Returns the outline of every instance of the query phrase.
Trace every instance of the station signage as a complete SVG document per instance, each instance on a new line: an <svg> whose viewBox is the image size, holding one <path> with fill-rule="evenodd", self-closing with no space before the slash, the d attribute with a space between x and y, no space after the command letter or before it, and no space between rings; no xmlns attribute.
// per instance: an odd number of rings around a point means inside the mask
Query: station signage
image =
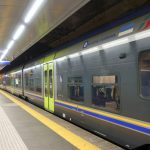
<svg viewBox="0 0 150 150"><path fill-rule="evenodd" d="M5 66L10 64L10 61L0 61L0 66Z"/></svg>

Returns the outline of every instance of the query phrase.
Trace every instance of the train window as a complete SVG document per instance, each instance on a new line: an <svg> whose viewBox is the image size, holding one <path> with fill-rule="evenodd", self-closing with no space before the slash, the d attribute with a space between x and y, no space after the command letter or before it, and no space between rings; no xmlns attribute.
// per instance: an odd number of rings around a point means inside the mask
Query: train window
<svg viewBox="0 0 150 150"><path fill-rule="evenodd" d="M14 84L16 88L21 88L21 71L20 73L16 73L15 76L14 80L15 84Z"/></svg>
<svg viewBox="0 0 150 150"><path fill-rule="evenodd" d="M141 86L140 84L141 90L141 95L146 98L150 98L150 53L146 52L142 53L141 54L139 60L139 65L140 79L141 83L140 81Z"/></svg>
<svg viewBox="0 0 150 150"><path fill-rule="evenodd" d="M35 70L34 77L35 86L35 90L37 93L41 93L42 92L42 88L41 84L42 84L41 78L41 74L42 68L41 67L37 67Z"/></svg>
<svg viewBox="0 0 150 150"><path fill-rule="evenodd" d="M45 84L45 95L47 98L48 94L48 87L47 74L47 70L44 71Z"/></svg>
<svg viewBox="0 0 150 150"><path fill-rule="evenodd" d="M28 74L26 73L25 72L24 77L25 87L28 87Z"/></svg>
<svg viewBox="0 0 150 150"><path fill-rule="evenodd" d="M16 87L18 87L19 83L20 82L18 78L16 78L15 81Z"/></svg>
<svg viewBox="0 0 150 150"><path fill-rule="evenodd" d="M53 81L52 74L52 70L49 70L49 80L50 92L50 98L53 98Z"/></svg>
<svg viewBox="0 0 150 150"><path fill-rule="evenodd" d="M57 99L62 100L63 96L63 76L62 75L58 75L57 78Z"/></svg>
<svg viewBox="0 0 150 150"><path fill-rule="evenodd" d="M92 91L92 103L97 106L105 108L111 110L115 110L115 111L119 109L120 106L119 93L117 77L116 75L112 75L108 76L93 76Z"/></svg>
<svg viewBox="0 0 150 150"><path fill-rule="evenodd" d="M78 101L83 101L84 99L84 88L82 80L82 77L69 77L68 80L68 85L69 97L71 100Z"/></svg>
<svg viewBox="0 0 150 150"><path fill-rule="evenodd" d="M37 67L32 69L26 70L24 72L24 87L26 91L30 91L35 92L38 94L41 94L42 90L41 82L42 84L41 77L41 68L39 67Z"/></svg>
<svg viewBox="0 0 150 150"><path fill-rule="evenodd" d="M29 90L34 91L34 80L35 79L31 78L29 80Z"/></svg>
<svg viewBox="0 0 150 150"><path fill-rule="evenodd" d="M5 78L5 82L7 86L9 86L10 80L9 75L6 75Z"/></svg>

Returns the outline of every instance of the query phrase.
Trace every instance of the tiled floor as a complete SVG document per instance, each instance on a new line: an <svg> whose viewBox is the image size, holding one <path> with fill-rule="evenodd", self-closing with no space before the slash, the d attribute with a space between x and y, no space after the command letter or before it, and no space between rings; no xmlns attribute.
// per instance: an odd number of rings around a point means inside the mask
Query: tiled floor
<svg viewBox="0 0 150 150"><path fill-rule="evenodd" d="M47 127L17 105L11 101L1 94L0 95L0 133L1 131L0 138L0 150L28 150L26 149L33 150L73 150L78 148L74 146L54 132L54 131ZM80 137L102 150L120 150L123 149L99 137L68 122L56 116L37 107L33 105L21 100L21 102L45 116L49 119L55 122ZM14 97L19 100L21 99Z"/></svg>

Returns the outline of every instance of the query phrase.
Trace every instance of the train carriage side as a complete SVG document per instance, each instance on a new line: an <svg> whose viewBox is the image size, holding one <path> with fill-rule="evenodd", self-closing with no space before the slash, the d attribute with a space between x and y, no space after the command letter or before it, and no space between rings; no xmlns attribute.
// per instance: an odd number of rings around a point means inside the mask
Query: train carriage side
<svg viewBox="0 0 150 150"><path fill-rule="evenodd" d="M3 74L1 78L2 82L1 80L1 89L5 90L9 92L13 93L13 91L11 92L10 88L8 88L13 86L13 82L12 84L9 73L5 74ZM11 87L11 89L12 89L12 88Z"/></svg>
<svg viewBox="0 0 150 150"><path fill-rule="evenodd" d="M19 68L18 68L12 72L11 70L11 72L7 72L7 73L3 75L2 80L2 84L1 88L9 92L18 96L19 96L23 94L22 85L22 77L23 79L22 74L22 70L20 66Z"/></svg>
<svg viewBox="0 0 150 150"><path fill-rule="evenodd" d="M43 61L42 59L40 60L34 61L28 64L26 64L23 70L23 85L24 97L29 101L43 108L44 108L44 104L43 91L43 64L42 66Z"/></svg>
<svg viewBox="0 0 150 150"><path fill-rule="evenodd" d="M150 37L134 41L133 41L117 46L96 51L85 55L81 55L81 52L72 54L66 54L62 57L55 60L56 71L55 112L62 117L88 129L115 142L128 148L135 148L146 144L150 145L150 119L149 115L150 109L150 70L150 47L149 43ZM79 49L79 45L77 45L69 49L71 51Z"/></svg>
<svg viewBox="0 0 150 150"><path fill-rule="evenodd" d="M18 96L22 96L23 94L23 81L22 70L23 72L22 67L18 67L20 68L17 68L17 70L13 70L15 71L9 73L9 77L11 81L11 85L9 93L11 90L11 93L17 95Z"/></svg>
<svg viewBox="0 0 150 150"><path fill-rule="evenodd" d="M123 37L123 44L119 44L115 46L111 46L106 43L117 39L109 35L115 35L112 34L114 30L90 38L83 44L82 42L67 48L66 49L33 62L26 65L23 70L23 80L21 81L23 84L22 90L25 97L28 97L29 101L30 101L41 107L83 127L94 132L99 135L104 137L130 149L145 145L150 145L150 119L149 115L150 111L150 47L149 43L150 37L142 38L141 37L137 40ZM20 75L19 70L12 73L16 76L13 80L16 85L20 84ZM97 40L102 38L102 42L106 42L105 48L101 42ZM89 46L87 51L85 50L90 41L92 41ZM105 37L109 37L107 42L105 39ZM15 90L19 88L14 86ZM9 84L5 86L8 88Z"/></svg>
<svg viewBox="0 0 150 150"><path fill-rule="evenodd" d="M8 83L6 83L7 74L2 74L1 77L1 83L0 88L4 90L8 89L6 88L8 87L6 87Z"/></svg>
<svg viewBox="0 0 150 150"><path fill-rule="evenodd" d="M56 54L52 54L50 55L45 57L41 59L28 64L24 67L23 72L23 81L24 87L23 85L24 91L24 96L31 102L53 113L54 111L54 78L53 59L55 55Z"/></svg>

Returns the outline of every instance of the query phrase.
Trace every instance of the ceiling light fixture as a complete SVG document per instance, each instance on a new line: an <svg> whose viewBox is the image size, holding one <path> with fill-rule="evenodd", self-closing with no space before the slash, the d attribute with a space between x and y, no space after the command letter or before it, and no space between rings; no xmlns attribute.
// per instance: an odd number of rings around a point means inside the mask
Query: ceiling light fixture
<svg viewBox="0 0 150 150"><path fill-rule="evenodd" d="M33 17L36 13L39 8L44 1L45 0L35 0L35 1L32 6L28 13L27 14L24 20L25 23L29 23Z"/></svg>
<svg viewBox="0 0 150 150"><path fill-rule="evenodd" d="M4 57L5 57L8 52L11 47L12 49L12 47L14 44L14 40L11 40L8 44L6 49L5 49L3 54L1 55L0 60L1 61L2 61Z"/></svg>
<svg viewBox="0 0 150 150"><path fill-rule="evenodd" d="M10 47L11 49L14 44L14 40L12 40L8 43L7 48L9 51Z"/></svg>
<svg viewBox="0 0 150 150"><path fill-rule="evenodd" d="M25 25L23 24L21 24L17 29L12 38L13 40L10 41L7 46L0 58L0 61L2 61L8 52L10 48L14 45L15 40L17 40L21 35L25 29ZM26 16L24 20L25 23L29 23L30 21L36 13L38 9L39 9L41 5L44 1L45 0L34 0L34 2Z"/></svg>
<svg viewBox="0 0 150 150"><path fill-rule="evenodd" d="M19 38L23 32L25 28L25 25L23 24L21 24L16 31L13 37L13 40L17 40Z"/></svg>
<svg viewBox="0 0 150 150"><path fill-rule="evenodd" d="M8 49L4 50L4 53L1 55L0 60L1 62L3 59L6 55L8 51Z"/></svg>

